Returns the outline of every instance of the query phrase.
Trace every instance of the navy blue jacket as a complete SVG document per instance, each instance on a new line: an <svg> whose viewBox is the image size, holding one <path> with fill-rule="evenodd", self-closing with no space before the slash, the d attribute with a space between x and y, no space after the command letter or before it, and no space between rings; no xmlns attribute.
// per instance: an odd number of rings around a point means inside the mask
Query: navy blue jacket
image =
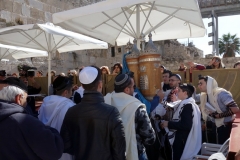
<svg viewBox="0 0 240 160"><path fill-rule="evenodd" d="M16 104L6 101L0 100L0 159L7 160L56 160L60 158L63 152L63 142L57 130L46 126L41 122L37 119L30 115L25 112L24 108Z"/></svg>

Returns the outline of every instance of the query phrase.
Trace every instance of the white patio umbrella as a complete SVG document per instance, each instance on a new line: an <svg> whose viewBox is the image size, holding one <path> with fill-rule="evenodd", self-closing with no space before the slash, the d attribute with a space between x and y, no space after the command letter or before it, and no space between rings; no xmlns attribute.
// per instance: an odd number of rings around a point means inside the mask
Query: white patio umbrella
<svg viewBox="0 0 240 160"><path fill-rule="evenodd" d="M51 54L57 50L60 53L64 52L77 50L94 49L107 49L108 47L107 43L99 40L66 30L54 25L50 23L44 24L34 24L14 26L0 29L0 43L11 45L36 49L42 50L48 52L48 75L51 75ZM51 77L48 76L48 86L50 86Z"/></svg>
<svg viewBox="0 0 240 160"><path fill-rule="evenodd" d="M14 46L8 45L0 44L0 59L10 59L8 60L14 59L18 59L34 57L47 57L48 55L49 54L45 51L38 50L34 49L27 48Z"/></svg>
<svg viewBox="0 0 240 160"><path fill-rule="evenodd" d="M198 5L196 0L125 0L108 0L100 2L94 4L78 8L53 14L53 23L73 31L94 37L110 43L114 45L116 40L117 45L124 45L130 40L132 41L135 37L138 41L138 46L142 34L145 36L152 32L152 41L159 40L183 38L196 37L200 37L205 35L205 29Z"/></svg>

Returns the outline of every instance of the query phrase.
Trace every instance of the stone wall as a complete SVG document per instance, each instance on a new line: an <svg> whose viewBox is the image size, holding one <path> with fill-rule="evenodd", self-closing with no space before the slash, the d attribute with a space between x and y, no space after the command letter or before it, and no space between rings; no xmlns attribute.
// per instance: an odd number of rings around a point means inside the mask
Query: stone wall
<svg viewBox="0 0 240 160"><path fill-rule="evenodd" d="M51 17L52 13L54 13L66 10L72 9L78 7L87 5L101 1L102 0L0 0L0 16L1 20L5 21L7 25L8 26L20 24L28 24L37 23L52 22L52 18ZM1 28L1 24L0 22L0 26Z"/></svg>
<svg viewBox="0 0 240 160"><path fill-rule="evenodd" d="M1 28L13 25L29 24L34 23L42 23L52 21L51 16L54 13L75 8L78 7L87 5L101 1L102 0L0 0L0 28ZM115 55L116 56L112 57L111 52L111 45L108 50L91 50L77 51L73 54L70 52L61 54L57 56L53 56L52 65L52 69L57 71L57 73L66 72L71 69L77 68L81 66L93 65L100 66L98 67L105 65L111 67L114 63L118 62L122 62L122 56L126 51L124 46L118 47L115 51ZM174 40L169 40L167 44L164 41L154 42L158 50L162 57L168 57L162 60L162 64L171 70L177 70L181 62L187 63L187 61L192 61L206 65L207 65L210 59L202 59L204 58L193 59L197 51L201 58L202 51L196 48L192 47L187 47L183 46ZM17 65L23 63L28 65L37 67L42 70L46 73L47 69L47 58L35 58L31 59L25 59L18 61L0 62L0 67L5 70L9 73L17 72ZM235 62L240 60L240 58L224 58L224 62L227 67L231 68Z"/></svg>

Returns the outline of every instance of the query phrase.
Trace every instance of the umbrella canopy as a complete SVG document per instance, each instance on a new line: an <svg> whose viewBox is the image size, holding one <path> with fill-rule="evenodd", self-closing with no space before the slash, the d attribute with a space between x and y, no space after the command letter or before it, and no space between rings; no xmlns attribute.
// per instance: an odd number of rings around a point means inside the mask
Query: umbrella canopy
<svg viewBox="0 0 240 160"><path fill-rule="evenodd" d="M150 1L142 0L107 0L98 3L74 9L53 14L53 23L73 31L94 37L115 45L115 40L118 45L125 45L131 39L136 38L138 42L142 39L141 35L145 36L152 32L152 40L159 40L183 38L196 37L200 37L205 35L205 29L198 5L196 0L148 0Z"/></svg>
<svg viewBox="0 0 240 160"><path fill-rule="evenodd" d="M30 48L51 52L58 50L59 53L76 50L93 49L104 49L108 48L108 47L107 43L96 39L85 36L81 34L75 33L61 28L61 27L53 25L52 23L48 23L44 24L35 24L21 25L9 27L1 29L0 30L0 42L4 44L14 45L17 46Z"/></svg>
<svg viewBox="0 0 240 160"><path fill-rule="evenodd" d="M0 30L0 43L11 45L36 49L42 50L48 52L48 74L50 75L51 69L51 54L57 50L59 53L64 52L77 50L94 49L107 49L108 47L107 43L99 40L66 30L61 28L62 27L55 26L51 23L44 24L35 24L21 25L4 28ZM48 76L48 85L50 86L51 78L52 77Z"/></svg>
<svg viewBox="0 0 240 160"><path fill-rule="evenodd" d="M47 57L48 55L49 54L45 51L44 51L33 49L21 47L12 46L8 45L0 44L0 59L18 59L34 57Z"/></svg>

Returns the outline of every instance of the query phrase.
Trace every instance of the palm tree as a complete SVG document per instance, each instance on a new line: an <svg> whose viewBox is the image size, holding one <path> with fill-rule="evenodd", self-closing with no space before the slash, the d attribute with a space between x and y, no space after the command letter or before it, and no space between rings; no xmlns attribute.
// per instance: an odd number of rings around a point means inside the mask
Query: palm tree
<svg viewBox="0 0 240 160"><path fill-rule="evenodd" d="M223 34L221 39L220 37L219 40L219 53L220 55L223 54L223 57L235 57L235 53L236 53L240 54L240 40L237 36L237 34L233 35L232 36L229 32L228 34Z"/></svg>

